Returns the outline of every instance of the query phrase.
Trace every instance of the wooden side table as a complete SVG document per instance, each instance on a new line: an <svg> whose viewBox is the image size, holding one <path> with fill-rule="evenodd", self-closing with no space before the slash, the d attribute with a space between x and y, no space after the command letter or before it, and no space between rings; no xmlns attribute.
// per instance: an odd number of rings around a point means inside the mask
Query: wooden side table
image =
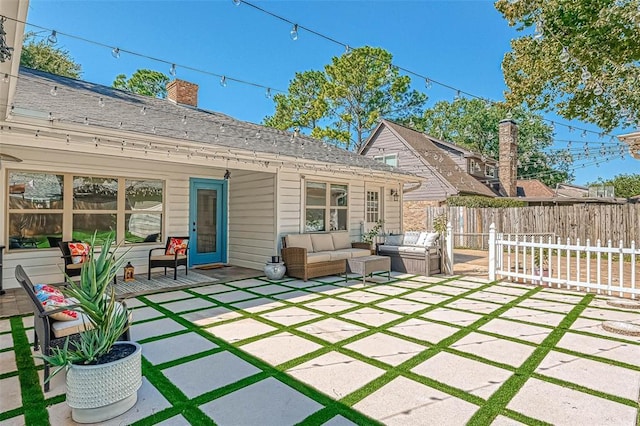
<svg viewBox="0 0 640 426"><path fill-rule="evenodd" d="M390 257L384 256L372 255L370 256L358 257L347 260L351 272L362 276L363 284L366 283L366 276L371 275L375 272L382 271L387 271L388 279L390 279L391 261Z"/></svg>

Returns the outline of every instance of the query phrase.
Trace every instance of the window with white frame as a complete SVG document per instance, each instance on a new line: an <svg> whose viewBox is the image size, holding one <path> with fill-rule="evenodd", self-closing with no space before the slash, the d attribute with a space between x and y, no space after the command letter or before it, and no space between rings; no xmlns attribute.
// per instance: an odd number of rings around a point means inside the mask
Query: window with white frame
<svg viewBox="0 0 640 426"><path fill-rule="evenodd" d="M490 177L496 177L496 167L492 165L486 165L485 168L485 176Z"/></svg>
<svg viewBox="0 0 640 426"><path fill-rule="evenodd" d="M370 223L374 223L378 221L380 217L380 191L367 191L366 196L366 221Z"/></svg>
<svg viewBox="0 0 640 426"><path fill-rule="evenodd" d="M143 179L130 179L118 177L78 175L13 170L8 172L8 249L57 248L57 242L64 239L89 240L97 232L97 242L101 243L108 233L113 232L117 241L128 243L153 242L161 239L163 206L163 182L159 180Z"/></svg>
<svg viewBox="0 0 640 426"><path fill-rule="evenodd" d="M335 184L324 182L307 181L305 185L305 232L314 232L344 230L348 230L348 186L343 184Z"/></svg>
<svg viewBox="0 0 640 426"><path fill-rule="evenodd" d="M389 154L387 155L382 155L374 156L374 160L379 161L383 163L394 167L398 167L398 154Z"/></svg>

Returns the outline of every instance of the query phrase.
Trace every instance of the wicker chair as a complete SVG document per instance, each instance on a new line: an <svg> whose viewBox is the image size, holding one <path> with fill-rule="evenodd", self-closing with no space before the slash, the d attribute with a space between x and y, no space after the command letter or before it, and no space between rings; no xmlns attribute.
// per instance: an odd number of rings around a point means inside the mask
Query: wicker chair
<svg viewBox="0 0 640 426"><path fill-rule="evenodd" d="M177 270L180 265L185 266L185 275L188 275L188 249L189 237L168 237L164 248L154 248L149 251L148 270L148 279L151 280L151 269L155 267L164 267L165 275L167 274L167 268L174 268L174 280L177 280ZM172 239L180 239L186 241L187 246L186 246L184 255L177 252L173 254L166 254L169 248ZM158 250L163 250L163 254L159 255L154 255L153 252Z"/></svg>
<svg viewBox="0 0 640 426"><path fill-rule="evenodd" d="M17 265L15 269L15 276L17 280L27 293L32 304L34 315L34 350L41 350L42 355L48 356L52 354L52 348L62 348L68 338L70 346L78 342L80 337L79 332L91 326L88 320L84 321L80 319L72 321L59 321L53 320L50 316L68 309L70 307L64 307L46 311L36 296L34 290L34 286L21 265ZM50 384L47 380L50 374L50 363L44 362L44 391L48 392L50 388ZM129 327L128 326L125 332L119 340L130 340ZM120 302L125 310L126 308L126 303Z"/></svg>

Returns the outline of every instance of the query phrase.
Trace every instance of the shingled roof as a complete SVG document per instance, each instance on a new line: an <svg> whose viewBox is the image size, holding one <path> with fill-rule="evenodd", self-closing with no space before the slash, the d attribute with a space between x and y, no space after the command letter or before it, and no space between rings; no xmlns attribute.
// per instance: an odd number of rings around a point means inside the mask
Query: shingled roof
<svg viewBox="0 0 640 426"><path fill-rule="evenodd" d="M139 95L105 86L46 73L21 67L19 81L13 105L13 114L36 118L50 119L55 123L86 124L88 128L100 128L205 144L227 149L244 150L258 154L265 153L326 163L391 173L408 177L414 175L338 147L327 142L299 134L279 130L235 119L224 114L178 104L169 100ZM55 86L55 97L50 93Z"/></svg>
<svg viewBox="0 0 640 426"><path fill-rule="evenodd" d="M451 185L461 194L471 194L495 197L495 193L480 181L460 168L449 156L443 153L436 158L433 154L442 151L431 139L428 135L405 127L387 120L382 120L382 124L386 125L390 129L406 142L433 170L437 172ZM441 172L446 169L446 173Z"/></svg>

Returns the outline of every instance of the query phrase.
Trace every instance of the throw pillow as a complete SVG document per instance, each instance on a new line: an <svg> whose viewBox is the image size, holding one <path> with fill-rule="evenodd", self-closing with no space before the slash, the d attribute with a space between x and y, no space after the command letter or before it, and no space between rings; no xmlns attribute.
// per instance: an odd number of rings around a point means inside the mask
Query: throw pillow
<svg viewBox="0 0 640 426"><path fill-rule="evenodd" d="M34 291L38 299L43 306L45 311L49 311L68 306L72 304L67 300L59 289L51 286L40 284L34 285ZM70 321L78 319L78 313L71 310L65 310L49 315L53 320L62 321Z"/></svg>
<svg viewBox="0 0 640 426"><path fill-rule="evenodd" d="M68 245L71 255L72 263L77 264L83 263L86 259L89 254L90 250L90 245L86 243L76 242L69 242Z"/></svg>
<svg viewBox="0 0 640 426"><path fill-rule="evenodd" d="M165 254L168 255L174 255L176 254L181 255L185 255L186 253L188 241L187 239L177 238L171 237Z"/></svg>
<svg viewBox="0 0 640 426"><path fill-rule="evenodd" d="M421 232L417 241L415 245L418 246L424 246L427 238L428 234L427 232Z"/></svg>
<svg viewBox="0 0 640 426"><path fill-rule="evenodd" d="M439 234L437 233L428 233L428 234L425 240L424 245L426 247L432 247L438 239L439 238Z"/></svg>
<svg viewBox="0 0 640 426"><path fill-rule="evenodd" d="M404 235L402 234L398 234L396 235L389 235L385 237L385 241L384 243L385 245L396 246L401 246L403 242Z"/></svg>

